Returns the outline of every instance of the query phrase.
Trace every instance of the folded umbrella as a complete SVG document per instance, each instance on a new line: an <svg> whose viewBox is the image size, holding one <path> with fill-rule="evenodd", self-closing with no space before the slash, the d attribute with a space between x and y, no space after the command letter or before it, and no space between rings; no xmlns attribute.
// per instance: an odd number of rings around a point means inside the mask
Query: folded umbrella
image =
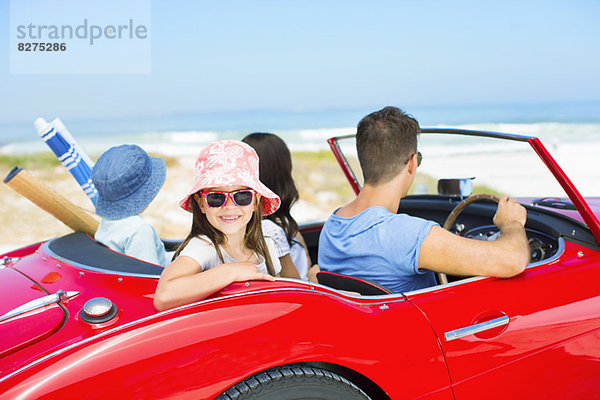
<svg viewBox="0 0 600 400"><path fill-rule="evenodd" d="M92 168L94 165L94 163L85 151L76 141L67 129L63 122L57 117L49 123L55 128L60 135L61 135L71 144L80 155L83 160Z"/></svg>
<svg viewBox="0 0 600 400"><path fill-rule="evenodd" d="M47 122L42 117L35 120L34 125L38 133L62 163L69 171L82 188L95 206L98 194L91 178L91 171L93 166L84 160L76 144L70 142L51 124Z"/></svg>

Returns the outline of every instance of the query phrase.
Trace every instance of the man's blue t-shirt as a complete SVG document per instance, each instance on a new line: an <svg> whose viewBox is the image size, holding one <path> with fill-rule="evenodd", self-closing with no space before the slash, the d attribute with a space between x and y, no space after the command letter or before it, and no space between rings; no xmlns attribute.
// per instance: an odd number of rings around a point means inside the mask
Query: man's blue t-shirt
<svg viewBox="0 0 600 400"><path fill-rule="evenodd" d="M435 274L431 271L418 269L419 252L421 244L433 226L438 224L434 222L404 214L394 214L380 206L369 208L357 215L349 218L342 217L332 214L326 222L321 232L319 242L318 263L320 268L325 271L371 280L387 287L395 292L405 292L435 285Z"/></svg>

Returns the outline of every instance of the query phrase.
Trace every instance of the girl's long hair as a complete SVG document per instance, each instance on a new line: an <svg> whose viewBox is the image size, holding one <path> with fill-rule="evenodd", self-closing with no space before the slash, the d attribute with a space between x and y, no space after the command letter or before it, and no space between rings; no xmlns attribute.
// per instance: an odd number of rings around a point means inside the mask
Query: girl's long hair
<svg viewBox="0 0 600 400"><path fill-rule="evenodd" d="M224 264L224 260L220 246L226 244L227 240L227 236L211 225L202 211L196 200L196 195L190 197L190 208L193 216L191 228L190 232L183 242L179 245L173 256L172 260L176 259L193 237L206 236L215 248L220 259ZM255 208L252 216L246 227L246 232L244 238L245 246L249 249L257 253L265 259L267 270L270 275L275 276L275 270L271 258L270 253L262 232L262 226L261 222L262 216L262 197L257 203L255 200Z"/></svg>
<svg viewBox="0 0 600 400"><path fill-rule="evenodd" d="M274 213L266 217L282 227L286 235L287 241L291 247L294 237L298 231L298 224L291 215L290 211L292 206L298 199L299 195L292 176L292 161L290 152L284 141L276 135L269 133L253 133L246 136L242 141L254 148L259 157L259 177L260 181L277 194L281 200L281 204L278 210Z"/></svg>

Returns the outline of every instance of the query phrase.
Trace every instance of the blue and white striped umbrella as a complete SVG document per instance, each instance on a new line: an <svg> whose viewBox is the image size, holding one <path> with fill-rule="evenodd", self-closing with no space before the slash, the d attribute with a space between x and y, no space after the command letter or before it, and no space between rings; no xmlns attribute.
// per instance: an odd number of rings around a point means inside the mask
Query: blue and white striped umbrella
<svg viewBox="0 0 600 400"><path fill-rule="evenodd" d="M68 140L51 124L41 118L37 118L34 124L39 135L46 143L55 154L61 162L69 171L82 188L95 206L98 193L91 179L91 171L93 166L86 162L79 151L77 144Z"/></svg>

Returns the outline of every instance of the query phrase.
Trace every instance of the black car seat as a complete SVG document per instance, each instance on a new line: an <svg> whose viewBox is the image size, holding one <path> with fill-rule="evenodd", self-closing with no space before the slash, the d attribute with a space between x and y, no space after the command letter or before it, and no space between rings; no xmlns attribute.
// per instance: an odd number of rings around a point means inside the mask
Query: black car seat
<svg viewBox="0 0 600 400"><path fill-rule="evenodd" d="M376 283L368 280L343 275L329 272L322 271L317 273L317 279L320 284L336 289L347 291L356 292L362 295L385 295L394 293L392 290Z"/></svg>

